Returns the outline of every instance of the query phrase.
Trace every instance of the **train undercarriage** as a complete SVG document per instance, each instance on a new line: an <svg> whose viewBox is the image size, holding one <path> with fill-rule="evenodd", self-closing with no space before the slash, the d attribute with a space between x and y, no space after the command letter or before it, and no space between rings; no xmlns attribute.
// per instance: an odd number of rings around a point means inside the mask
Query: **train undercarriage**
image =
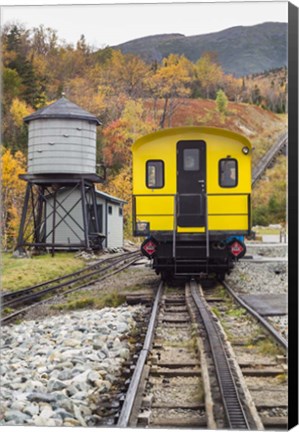
<svg viewBox="0 0 299 432"><path fill-rule="evenodd" d="M244 256L246 252L246 247L244 243L244 236L235 235L237 236L217 235L211 236L207 239L207 235L193 234L178 234L174 237L171 235L156 234L150 236L142 243L141 250L143 255L151 259L153 268L157 274L161 274L163 279L194 277L195 278L206 278L212 276L216 276L221 280L225 279L225 274L229 274L236 261Z"/></svg>

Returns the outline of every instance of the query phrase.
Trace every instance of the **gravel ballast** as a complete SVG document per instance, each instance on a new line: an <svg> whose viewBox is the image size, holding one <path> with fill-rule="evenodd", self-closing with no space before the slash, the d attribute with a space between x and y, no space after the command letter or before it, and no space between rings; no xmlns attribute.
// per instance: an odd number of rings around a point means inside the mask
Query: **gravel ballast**
<svg viewBox="0 0 299 432"><path fill-rule="evenodd" d="M287 293L288 288L287 283L287 262L262 263L238 262L231 273L226 278L227 283L238 293L251 294L282 294Z"/></svg>
<svg viewBox="0 0 299 432"><path fill-rule="evenodd" d="M2 327L1 340L1 396L0 425L70 426L93 426L99 424L101 419L97 412L97 400L110 391L120 376L123 362L129 359L131 346L128 338L136 331L135 315L144 313L142 306L122 306L117 308L107 308L100 310L91 310L77 311L38 320L25 321L20 324Z"/></svg>
<svg viewBox="0 0 299 432"><path fill-rule="evenodd" d="M231 273L226 278L228 285L236 292L240 294L286 294L285 300L287 303L288 284L287 261L280 261L282 262L263 263L238 262ZM287 257L287 245L284 244L274 247L270 244L259 247L248 246L247 253L249 255L253 252L261 257ZM286 339L288 335L288 316L275 316L268 319Z"/></svg>

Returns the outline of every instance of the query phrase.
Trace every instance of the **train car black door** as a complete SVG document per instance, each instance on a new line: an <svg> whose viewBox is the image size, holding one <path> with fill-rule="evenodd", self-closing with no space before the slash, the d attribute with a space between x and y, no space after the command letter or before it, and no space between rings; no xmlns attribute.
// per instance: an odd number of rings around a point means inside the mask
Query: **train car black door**
<svg viewBox="0 0 299 432"><path fill-rule="evenodd" d="M181 227L201 227L205 226L206 214L206 203L205 199L206 185L206 143L203 141L179 141L177 144L177 225Z"/></svg>

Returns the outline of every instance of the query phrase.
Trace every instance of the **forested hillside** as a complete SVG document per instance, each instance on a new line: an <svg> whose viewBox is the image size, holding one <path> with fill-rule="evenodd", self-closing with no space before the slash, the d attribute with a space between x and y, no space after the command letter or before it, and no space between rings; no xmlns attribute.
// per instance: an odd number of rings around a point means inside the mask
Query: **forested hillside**
<svg viewBox="0 0 299 432"><path fill-rule="evenodd" d="M54 30L41 27L29 30L20 25L11 25L2 29L3 88L2 149L2 237L5 248L11 246L16 237L25 183L17 180L18 173L26 171L27 129L22 118L43 106L53 102L64 92L67 98L98 117L104 125L98 129L97 155L98 161L103 161L108 168L108 180L103 189L130 202L125 209L126 234L131 234L131 146L135 139L145 134L161 128L183 125L204 125L224 127L243 133L252 141L255 148L253 155L254 162L265 153L285 128L285 117L287 74L285 68L271 72L271 79L260 80L252 76L237 78L224 72L214 52L205 52L196 62L192 62L182 55L170 54L160 62L147 63L136 55L123 53L109 47L93 52L82 36L75 46L61 41ZM279 206L283 206L282 198L284 186L269 190L261 205L265 207L273 195ZM276 215L270 208L267 214L269 222L277 222Z"/></svg>

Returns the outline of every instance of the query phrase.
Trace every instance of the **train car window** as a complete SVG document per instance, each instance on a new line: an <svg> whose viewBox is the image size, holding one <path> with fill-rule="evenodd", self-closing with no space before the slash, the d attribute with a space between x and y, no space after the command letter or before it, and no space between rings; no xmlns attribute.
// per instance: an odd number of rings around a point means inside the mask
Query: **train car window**
<svg viewBox="0 0 299 432"><path fill-rule="evenodd" d="M219 183L221 187L236 187L238 182L238 167L237 160L235 159L221 159L219 162Z"/></svg>
<svg viewBox="0 0 299 432"><path fill-rule="evenodd" d="M199 169L199 150L198 148L194 148L192 149L185 149L183 150L184 168L185 171L198 171Z"/></svg>
<svg viewBox="0 0 299 432"><path fill-rule="evenodd" d="M112 206L108 206L108 214L112 215Z"/></svg>
<svg viewBox="0 0 299 432"><path fill-rule="evenodd" d="M156 188L162 188L164 185L164 162L159 160L150 160L152 161L147 161L146 166L146 186L151 189Z"/></svg>

